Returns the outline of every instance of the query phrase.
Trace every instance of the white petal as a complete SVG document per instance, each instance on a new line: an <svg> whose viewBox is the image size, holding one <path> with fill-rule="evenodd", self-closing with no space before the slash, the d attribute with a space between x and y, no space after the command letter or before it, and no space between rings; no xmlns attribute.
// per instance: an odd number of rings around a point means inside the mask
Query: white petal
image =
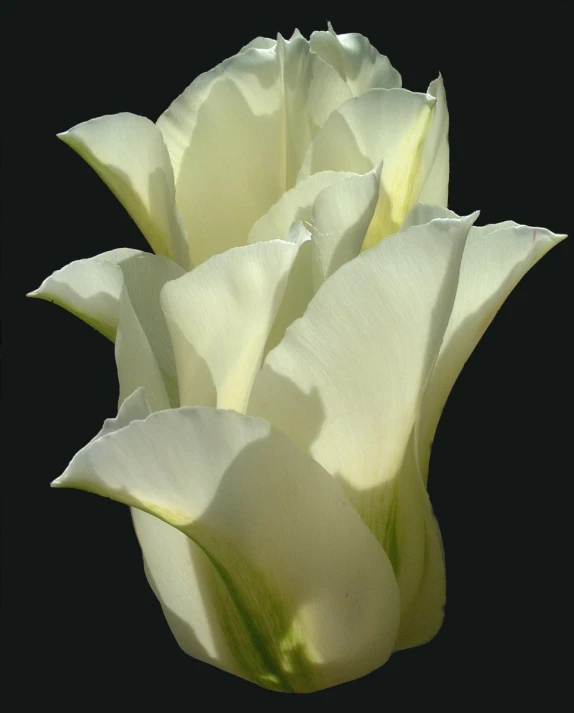
<svg viewBox="0 0 574 713"><path fill-rule="evenodd" d="M257 37L241 48L240 53L250 49L270 49L274 48L276 44L276 40L270 38L264 37Z"/></svg>
<svg viewBox="0 0 574 713"><path fill-rule="evenodd" d="M399 600L396 583L388 558L329 474L264 421L232 412L202 408L186 408L160 412L91 443L75 457L64 474L52 484L61 487L76 487L98 493L153 514L181 530L201 547L219 574L219 581L208 588L233 655L244 676L264 686L281 690L312 691L359 677L383 664L392 650L397 632Z"/></svg>
<svg viewBox="0 0 574 713"><path fill-rule="evenodd" d="M360 252L376 208L379 196L381 167L362 176L355 176L324 189L313 204L313 225L314 275L316 287L345 263L357 256Z"/></svg>
<svg viewBox="0 0 574 713"><path fill-rule="evenodd" d="M123 284L122 270L117 266L137 255L144 254L139 251L126 248L122 248L100 254L94 257L75 261L56 271L42 282L39 288L29 293L27 296L39 298L58 304L96 329L112 341L115 339L118 319L118 303Z"/></svg>
<svg viewBox="0 0 574 713"><path fill-rule="evenodd" d="M429 205L417 203L409 212L405 218L398 232L405 232L411 227L425 224L430 222L435 219L444 218L452 218L456 219L460 216L445 207L434 205Z"/></svg>
<svg viewBox="0 0 574 713"><path fill-rule="evenodd" d="M329 31L314 32L310 39L311 49L336 70L349 86L354 96L358 96L373 88L395 88L401 86L401 76L392 66L388 58L380 53L374 48L366 37L357 33L350 33L337 35L329 24Z"/></svg>
<svg viewBox="0 0 574 713"><path fill-rule="evenodd" d="M176 359L181 405L205 405L244 410L253 380L261 365L267 340L283 299L291 270L300 249L298 245L283 241L270 241L233 249L212 258L178 280L166 285L162 294L162 304L170 332Z"/></svg>
<svg viewBox="0 0 574 713"><path fill-rule="evenodd" d="M433 204L446 207L448 202L449 170L449 146L448 139L449 117L443 80L441 75L429 85L428 94L436 99L436 103L430 125L422 146L418 171L413 190L415 197L411 202L418 201L422 203Z"/></svg>
<svg viewBox="0 0 574 713"><path fill-rule="evenodd" d="M441 114L437 115L437 98L431 94L414 93L403 89L373 89L358 97L347 102L332 114L308 149L299 176L299 180L317 172L326 170L349 171L362 174L374 169L382 162L380 199L364 247L371 247L383 237L397 231L410 208L417 202L419 194L426 186L434 186L432 194L438 196L438 186L442 186L446 195L447 186L440 183L440 177L444 175L444 150L437 149L437 143L443 148L446 107L441 102Z"/></svg>
<svg viewBox="0 0 574 713"><path fill-rule="evenodd" d="M421 471L426 483L431 443L443 408L449 393L465 363L490 323L510 293L530 268L551 248L564 238L545 229L523 226L510 222L471 228L463 257L457 295L438 359L427 387L423 405L419 440Z"/></svg>
<svg viewBox="0 0 574 713"><path fill-rule="evenodd" d="M175 171L177 201L182 212L189 237L192 262L196 264L231 247L244 245L254 223L294 184L304 152L318 130L332 111L350 96L350 90L334 70L309 50L308 42L298 35L288 42L280 38L277 43L265 49L252 47L241 52L195 80L159 119L157 124L165 139Z"/></svg>
<svg viewBox="0 0 574 713"><path fill-rule="evenodd" d="M143 553L146 576L160 602L167 620L176 639L185 652L197 658L238 674L238 669L228 648L216 614L213 610L214 603L209 594L209 583L216 575L213 565L196 544L180 531L146 512L132 508L132 517L136 533ZM134 420L143 420L152 413L143 388L139 388L124 400L115 419L106 420L101 430L90 443L104 436L124 428Z"/></svg>
<svg viewBox="0 0 574 713"><path fill-rule="evenodd" d="M212 563L200 547L182 532L156 517L136 508L132 508L131 513L136 534L143 554L146 577L160 604L172 632L181 648L189 655L238 675L242 675L242 670L235 660L230 650L220 623L217 610L217 598L211 595L219 577Z"/></svg>
<svg viewBox="0 0 574 713"><path fill-rule="evenodd" d="M82 123L58 136L88 162L118 198L140 229L156 253L166 256L189 268L187 241L175 203L175 192L173 172L168 153L161 134L151 120L127 112L101 117Z"/></svg>
<svg viewBox="0 0 574 713"><path fill-rule="evenodd" d="M327 187L356 175L348 172L325 171L315 174L300 182L283 194L279 200L259 219L255 223L250 231L248 240L249 244L276 239L287 239L292 224L297 221L311 228L313 203L321 191Z"/></svg>
<svg viewBox="0 0 574 713"><path fill-rule="evenodd" d="M420 476L409 471L413 451L412 440L423 390L437 355L455 297L462 250L472 219L441 219L390 237L345 265L323 283L300 320L291 325L278 347L269 353L253 387L247 413L264 417L293 439L303 452L307 452L338 480L369 527L383 545L395 567L401 591L401 611L406 615L413 605L424 573L429 536L437 542L435 526ZM438 594L431 599L437 610L431 620L441 621L443 602ZM437 568L432 574L439 589L445 575L432 557Z"/></svg>

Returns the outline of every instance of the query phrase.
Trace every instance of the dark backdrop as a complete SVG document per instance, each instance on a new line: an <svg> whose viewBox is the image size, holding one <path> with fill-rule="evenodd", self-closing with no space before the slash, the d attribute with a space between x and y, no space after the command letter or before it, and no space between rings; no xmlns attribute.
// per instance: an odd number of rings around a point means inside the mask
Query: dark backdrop
<svg viewBox="0 0 574 713"><path fill-rule="evenodd" d="M101 704L134 709L161 701L160 709L185 710L233 696L234 705L275 704L287 700L186 657L176 646L145 578L127 507L79 491L51 491L49 484L114 411L118 394L112 344L61 308L24 298L44 277L70 261L121 246L147 248L135 225L93 171L54 135L81 121L110 112L129 111L156 118L196 75L234 53L256 35L290 34L296 25L306 35L331 21L338 32L360 31L394 62L409 89L424 90L440 70L444 76L451 118L451 208L462 214L481 208L480 224L508 219L571 233L571 65L566 17L547 6L506 19L480 6L420 15L415 5L396 11L381 2L361 11L358 2L340 10L290 12L287 5L268 5L264 16L253 7L159 3L149 10L119 2L110 10L94 4L30 6L12 3L4 29L9 42L4 70L9 100L4 109L4 286L6 290L4 370L4 542L2 604L4 639L20 708L39 710L57 705L82 710ZM544 710L555 710L567 663L561 647L570 630L571 509L570 500L571 345L572 247L566 240L541 261L509 298L459 377L440 424L431 461L430 492L444 538L448 577L448 601L444 626L432 644L396 655L371 676L308 698L313 704L354 703L412 710L420 704L470 710L480 702L504 709L541 700Z"/></svg>

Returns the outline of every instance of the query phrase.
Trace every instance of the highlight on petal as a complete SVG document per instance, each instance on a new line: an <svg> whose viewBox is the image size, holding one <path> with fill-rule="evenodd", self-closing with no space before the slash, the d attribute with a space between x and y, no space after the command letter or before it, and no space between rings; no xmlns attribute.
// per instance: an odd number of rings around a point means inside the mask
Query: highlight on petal
<svg viewBox="0 0 574 713"><path fill-rule="evenodd" d="M420 460L421 474L425 483L428 476L428 464L431 445L441 413L450 392L463 366L506 298L530 268L549 250L567 236L555 234L545 229L522 226L510 221L497 224L471 228L463 256L459 282L453 308L440 351L426 390L422 407L418 446ZM427 206L417 206L412 216L406 219L424 221L426 215L437 215L439 208Z"/></svg>
<svg viewBox="0 0 574 713"><path fill-rule="evenodd" d="M392 88L401 87L401 76L392 66L388 58L380 54L363 35L357 33L337 34L329 22L328 31L319 31L312 33L310 40L311 49L336 70L352 91L353 96L359 96L368 90L374 88Z"/></svg>
<svg viewBox="0 0 574 713"><path fill-rule="evenodd" d="M39 298L58 304L90 325L111 340L115 340L118 318L118 303L123 284L121 264L137 255L144 254L139 251L126 248L120 248L86 259L77 260L56 271L42 282L39 288L29 293L29 297Z"/></svg>
<svg viewBox="0 0 574 713"><path fill-rule="evenodd" d="M454 302L464 244L475 215L464 219L439 219L392 236L341 267L319 289L302 317L288 328L281 343L268 354L253 387L247 413L268 419L334 476L393 561L401 592L401 628L398 641L412 642L416 634L428 638L428 630L413 633L405 629L423 579L434 581L435 593L429 600L437 611L424 615L435 623L442 620L444 574L438 534L420 477L408 471L413 460L412 440L423 391L439 351ZM429 576L424 572L428 562L435 568Z"/></svg>
<svg viewBox="0 0 574 713"><path fill-rule="evenodd" d="M151 120L127 112L100 117L80 124L57 136L89 163L122 203L142 232L155 252L166 256L178 262L186 269L190 267L188 258L187 241L175 203L175 190L173 172L168 153L161 134Z"/></svg>
<svg viewBox="0 0 574 713"><path fill-rule="evenodd" d="M281 306L293 267L299 252L305 246L283 241L275 240L232 249L212 258L179 279L166 285L162 293L162 305L170 332L176 359L181 405L206 405L243 411L254 379L261 365L267 340Z"/></svg>
<svg viewBox="0 0 574 713"><path fill-rule="evenodd" d="M336 71L309 49L309 43L298 34L290 40L278 39L276 43L258 42L196 79L158 120L157 125L164 137L174 167L177 199L189 235L191 260L195 265L229 248L246 244L252 225L294 185L305 150L332 111L351 96L349 88Z"/></svg>
<svg viewBox="0 0 574 713"><path fill-rule="evenodd" d="M399 617L399 596L390 561L331 476L266 422L229 411L187 407L160 412L92 442L76 455L63 475L52 484L57 487L74 487L101 494L142 510L180 530L200 548L212 565L213 580L204 583L215 605L209 615L218 615L213 627L222 632L240 675L268 688L287 691L313 691L360 677L384 663L394 647ZM195 621L189 620L190 637Z"/></svg>

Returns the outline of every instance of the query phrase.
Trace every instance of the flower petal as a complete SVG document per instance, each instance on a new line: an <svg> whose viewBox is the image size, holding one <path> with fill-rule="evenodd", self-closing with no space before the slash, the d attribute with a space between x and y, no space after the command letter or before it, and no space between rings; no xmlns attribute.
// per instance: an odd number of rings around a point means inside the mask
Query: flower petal
<svg viewBox="0 0 574 713"><path fill-rule="evenodd" d="M427 94L415 93L402 89L373 89L358 97L347 102L334 112L308 148L299 176L299 181L316 172L328 170L349 171L362 174L374 169L383 161L379 203L363 248L369 248L384 237L398 230L406 214L418 199L420 193L425 192L439 199L446 196L448 185L448 154L444 148L448 123L442 83L432 83Z"/></svg>
<svg viewBox="0 0 574 713"><path fill-rule="evenodd" d="M395 568L401 592L401 611L406 623L425 573L427 551L441 549L432 514L418 471L411 472L413 430L417 421L423 390L438 353L456 293L461 256L472 218L437 220L386 239L347 264L325 281L310 303L303 317L288 329L282 342L269 353L253 387L247 413L267 418L337 479L369 527L384 547ZM432 554L432 565L440 568L431 577L444 592L441 558ZM437 610L431 620L436 623L442 619L442 601L439 590L431 599Z"/></svg>
<svg viewBox="0 0 574 713"><path fill-rule="evenodd" d="M550 249L567 236L555 234L543 228L531 228L508 221L503 223L471 228L461 264L460 278L455 301L441 349L426 390L422 410L419 438L421 473L425 483L427 478L430 449L440 415L450 392L463 366L506 298L530 268ZM436 208L418 207L419 212L436 213Z"/></svg>
<svg viewBox="0 0 574 713"><path fill-rule="evenodd" d="M126 248L120 248L86 259L77 260L56 271L42 282L39 288L29 293L29 297L40 298L58 304L96 329L109 339L115 340L118 318L118 303L123 284L123 276L120 268L123 263L137 255L144 254L139 251Z"/></svg>
<svg viewBox="0 0 574 713"><path fill-rule="evenodd" d="M351 95L349 89L334 70L310 50L308 42L299 35L287 41L279 37L277 43L265 49L254 47L246 49L195 80L158 120L157 124L163 135L174 166L177 198L190 238L190 252L193 263L198 264L213 255L246 243L252 225L293 185L305 150L330 113Z"/></svg>
<svg viewBox="0 0 574 713"><path fill-rule="evenodd" d="M178 373L181 405L205 405L244 410L253 380L261 365L267 340L285 293L291 270L302 247L290 242L276 240L233 249L215 256L180 279L165 286L162 295L162 304L173 343Z"/></svg>
<svg viewBox="0 0 574 713"><path fill-rule="evenodd" d="M341 34L337 35L329 22L329 30L314 32L311 36L310 41L311 49L316 53L326 62L336 69L343 80L347 82L354 96L358 96L373 88L392 88L401 87L401 76L392 66L388 58L380 54L363 35L356 33Z"/></svg>
<svg viewBox="0 0 574 713"><path fill-rule="evenodd" d="M153 409L157 410L179 405L177 378L171 340L159 301L160 291L167 282L181 277L185 272L178 264L163 257L142 253L122 263L124 284L119 303L119 317L115 351L120 387L120 403L137 388L144 387Z"/></svg>
<svg viewBox="0 0 574 713"><path fill-rule="evenodd" d="M132 507L131 512L135 530L143 553L145 571L148 581L159 601L172 631L181 648L190 655L239 675L239 670L228 648L216 614L213 601L209 596L209 584L217 575L210 561L194 542L180 531L146 512ZM143 388L139 388L123 401L116 418L106 420L101 430L90 442L126 427L134 420L143 420L152 413Z"/></svg>
<svg viewBox="0 0 574 713"><path fill-rule="evenodd" d="M345 180L356 175L348 172L325 171L315 174L300 182L283 194L279 200L259 219L255 222L250 231L248 240L249 244L276 239L287 239L293 222L300 221L310 229L312 220L313 204L318 195L327 187Z"/></svg>
<svg viewBox="0 0 574 713"><path fill-rule="evenodd" d="M164 255L189 268L187 241L175 203L175 192L173 172L168 153L161 134L151 120L127 112L97 118L78 125L57 136L88 162L118 198L140 229L155 252Z"/></svg>
<svg viewBox="0 0 574 713"><path fill-rule="evenodd" d="M265 422L233 412L200 408L184 408L160 412L92 442L75 456L65 473L52 484L58 487L75 487L102 494L156 516L185 533L208 557L220 578L208 589L227 640L243 676L269 688L296 691L312 691L359 677L383 664L391 652L397 632L399 600L395 579L388 558L329 474L301 452L288 439Z"/></svg>
<svg viewBox="0 0 574 713"><path fill-rule="evenodd" d="M379 197L381 167L364 175L354 175L346 180L324 189L313 204L313 222L314 278L316 287L345 263L356 257L360 252L373 217Z"/></svg>

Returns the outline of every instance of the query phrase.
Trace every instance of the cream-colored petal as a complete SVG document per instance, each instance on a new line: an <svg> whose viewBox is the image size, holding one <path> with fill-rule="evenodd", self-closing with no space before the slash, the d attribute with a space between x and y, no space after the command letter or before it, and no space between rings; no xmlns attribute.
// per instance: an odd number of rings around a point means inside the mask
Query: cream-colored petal
<svg viewBox="0 0 574 713"><path fill-rule="evenodd" d="M346 180L324 189L314 202L312 221L313 226L314 274L315 288L344 264L357 256L360 252L372 220L379 199L381 166L379 168L364 175L354 175Z"/></svg>
<svg viewBox="0 0 574 713"><path fill-rule="evenodd" d="M459 284L453 309L437 362L433 370L424 398L419 436L420 462L422 476L426 482L431 445L440 416L449 394L464 364L507 297L530 268L550 249L564 238L545 229L522 226L510 221L503 223L471 228L462 261Z"/></svg>
<svg viewBox="0 0 574 713"><path fill-rule="evenodd" d="M441 79L431 85L427 94L415 93L402 89L373 89L358 97L347 102L334 112L308 148L299 176L299 181L319 171L333 170L365 173L376 168L383 161L379 202L363 247L371 247L384 237L398 230L408 212L423 193L445 201L448 188L448 144L445 148L448 119Z"/></svg>
<svg viewBox="0 0 574 713"><path fill-rule="evenodd" d="M140 229L155 252L166 256L181 264L186 270L190 267L188 259L187 239L175 202L175 190L173 172L168 153L161 134L153 123L146 118L128 113L100 117L80 124L57 136L89 163L118 198Z"/></svg>
<svg viewBox="0 0 574 713"><path fill-rule="evenodd" d="M118 318L118 303L123 284L122 264L143 252L126 248L120 248L86 259L77 260L56 271L42 282L39 288L27 294L30 297L39 298L58 304L96 329L110 340L115 340Z"/></svg>
<svg viewBox="0 0 574 713"><path fill-rule="evenodd" d="M169 333L159 301L161 290L165 284L184 275L184 270L177 264L161 256L141 254L123 262L124 287L120 299L120 313L115 352L120 386L120 402L137 387L144 387L154 410L179 405L178 387L174 355Z"/></svg>
<svg viewBox="0 0 574 713"><path fill-rule="evenodd" d="M294 183L305 150L331 112L350 96L350 91L334 69L309 50L308 42L299 35L287 41L280 37L274 45L246 49L195 80L159 119L157 124L164 137L175 172L177 202L182 212L190 241L190 252L193 263L197 264L231 247L245 245L252 226Z"/></svg>
<svg viewBox="0 0 574 713"><path fill-rule="evenodd" d="M52 484L58 487L74 487L105 495L159 517L188 536L202 549L219 576L206 584L229 648L242 675L261 685L279 690L312 691L356 678L384 664L394 646L399 618L399 596L390 561L330 475L266 422L229 411L190 407L160 412L92 442L75 456L65 473Z"/></svg>
<svg viewBox="0 0 574 713"><path fill-rule="evenodd" d="M416 201L447 207L448 202L449 170L450 172L448 134L449 124L449 117L443 80L441 75L428 86L427 94L437 99L431 121L421 149L419 166L413 189L413 197L410 205Z"/></svg>
<svg viewBox="0 0 574 713"><path fill-rule="evenodd" d="M301 222L310 230L313 218L313 205L318 195L327 187L357 175L349 172L326 171L315 174L300 182L283 194L279 200L259 219L255 222L250 231L248 240L249 244L276 239L288 239L290 229L294 222Z"/></svg>
<svg viewBox="0 0 574 713"><path fill-rule="evenodd" d="M172 632L182 649L191 656L239 674L239 670L227 646L209 590L211 582L217 575L210 561L194 542L179 530L144 511L132 507L131 512L136 533L143 553L146 576L161 605ZM104 436L126 427L134 420L143 420L152 413L143 388L138 388L123 401L116 417L105 421L103 427L90 443Z"/></svg>
<svg viewBox="0 0 574 713"><path fill-rule="evenodd" d="M435 554L440 544L425 491L417 471L413 472L413 431L418 417L423 391L437 356L454 301L464 243L474 217L462 219L439 219L390 237L343 266L322 284L303 316L288 329L282 342L269 353L255 382L247 412L267 419L328 470L339 482L394 564L401 592L401 610L406 615L416 603L417 593L425 576L428 549L436 591L428 600L433 612L427 612L429 627L442 619L444 576L441 558ZM424 639L430 630L402 633L398 635L409 643L417 632Z"/></svg>
<svg viewBox="0 0 574 713"><path fill-rule="evenodd" d="M349 86L354 96L358 96L373 88L392 88L401 87L401 76L392 66L388 58L380 54L363 35L356 33L336 34L329 22L329 31L319 31L312 34L310 40L311 49L336 70Z"/></svg>
<svg viewBox="0 0 574 713"><path fill-rule="evenodd" d="M166 285L162 293L162 305L170 332L176 359L181 405L206 405L243 411L254 379L261 365L267 340L282 302L293 265L301 248L294 243L276 240L233 249L213 257L180 279Z"/></svg>

